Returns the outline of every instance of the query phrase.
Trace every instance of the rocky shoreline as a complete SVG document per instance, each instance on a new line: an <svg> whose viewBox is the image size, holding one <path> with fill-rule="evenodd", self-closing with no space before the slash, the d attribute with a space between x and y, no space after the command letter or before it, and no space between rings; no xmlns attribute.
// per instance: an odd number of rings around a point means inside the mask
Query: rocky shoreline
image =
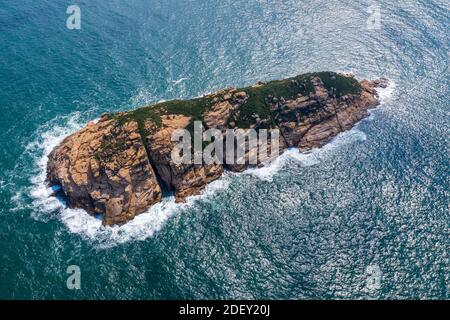
<svg viewBox="0 0 450 320"><path fill-rule="evenodd" d="M202 121L204 128L214 128L224 132L228 129L255 129L280 130L279 153L291 147L296 147L303 151L322 146L328 142L339 133L350 129L359 121L368 115L368 110L379 105L376 87L386 87L387 79L357 81L353 76L328 72L306 74L283 80L273 81L244 88L228 88L203 97L189 100L174 100L115 114L103 114L99 122L91 122L84 128L66 138L50 153L47 168L47 178L50 186L59 186L70 208L81 208L92 214L102 214L104 225L121 224L148 210L152 205L159 202L166 193L174 193L177 201L184 201L186 197L200 193L208 183L219 178L225 170L242 171L252 165L247 162L243 164L175 164L170 155L176 143L170 139L176 129L192 130L193 121Z"/></svg>

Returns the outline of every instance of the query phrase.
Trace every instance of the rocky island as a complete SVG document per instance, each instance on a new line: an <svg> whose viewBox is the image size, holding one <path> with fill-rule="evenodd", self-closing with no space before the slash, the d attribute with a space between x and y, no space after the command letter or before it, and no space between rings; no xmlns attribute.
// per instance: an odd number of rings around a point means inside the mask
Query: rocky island
<svg viewBox="0 0 450 320"><path fill-rule="evenodd" d="M350 129L359 121L368 115L368 109L376 107L379 103L376 87L386 87L387 79L357 81L353 76L331 72L307 73L287 79L266 82L243 88L229 88L191 100L175 100L159 103L130 111L113 114L103 114L100 120L88 123L86 127L69 136L50 153L47 168L47 178L50 186L57 186L71 208L81 208L92 214L102 214L104 225L122 224L146 211L168 193L174 194L177 201L184 201L186 197L200 193L208 183L219 178L224 170L241 171L249 167L251 163L237 164L176 164L170 156L176 143L171 138L174 131L178 129L193 130L194 121L200 121L205 128L214 128L224 132L228 129L257 129L278 130L280 134L280 143L276 145L280 152L292 147L305 151L324 145L339 133Z"/></svg>

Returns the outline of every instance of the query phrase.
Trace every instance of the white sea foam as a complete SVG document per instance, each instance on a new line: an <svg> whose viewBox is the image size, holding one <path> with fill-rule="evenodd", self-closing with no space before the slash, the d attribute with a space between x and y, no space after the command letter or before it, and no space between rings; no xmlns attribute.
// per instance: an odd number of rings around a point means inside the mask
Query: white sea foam
<svg viewBox="0 0 450 320"><path fill-rule="evenodd" d="M318 164L327 156L331 154L335 150L345 145L357 142L358 141L365 141L367 138L366 134L359 129L359 123L357 123L351 130L340 133L330 142L320 148L315 148L308 152L301 152L296 148L290 148L279 157L267 166L260 168L252 168L245 171L242 173L252 175L264 181L272 181L274 175L278 173L281 169L285 167L293 160L299 163L303 167L313 166ZM385 88L378 88L377 91L379 96L380 104L379 108L391 100L395 91L395 83L390 80L388 86ZM361 120L373 120L374 114L372 111L377 109L372 109L368 118ZM350 74L352 72L346 72Z"/></svg>
<svg viewBox="0 0 450 320"><path fill-rule="evenodd" d="M80 209L71 209L66 207L64 203L52 196L53 190L46 185L46 168L49 155L53 148L60 144L64 138L83 127L84 123L79 120L79 114L75 114L65 121L66 125L47 128L31 143L26 148L29 154L34 158L34 171L30 178L31 188L19 191L12 199L18 207L30 207L33 211L32 216L37 219L46 221L55 217L61 220L70 232L77 234L86 239L91 240L100 247L108 247L134 240L144 240L160 230L166 221L173 215L193 206L198 200L207 200L218 191L228 187L229 182L228 175L209 184L201 195L189 197L184 204L175 203L174 197L164 198L162 202L153 206L146 212L137 216L133 220L122 226L103 226L101 220ZM27 192L32 200L30 205L24 197Z"/></svg>
<svg viewBox="0 0 450 320"><path fill-rule="evenodd" d="M185 77L181 78L177 80L172 81L174 85L177 85L188 79L189 78L183 78Z"/></svg>
<svg viewBox="0 0 450 320"><path fill-rule="evenodd" d="M394 97L395 89L396 85L394 81L390 80L386 88L378 88L376 89L380 103L380 104L381 105L374 109L370 109L369 112L369 117L365 118L364 121L371 121L375 119L375 115L380 109L381 108L385 106L391 102L393 97Z"/></svg>
<svg viewBox="0 0 450 320"><path fill-rule="evenodd" d="M243 172L243 174L249 174L265 181L272 181L274 175L278 173L281 169L286 167L293 161L297 163L302 167L310 167L319 164L323 159L331 154L335 150L345 145L360 141L364 141L368 138L365 133L355 128L354 129L338 134L331 142L320 148L315 148L307 152L301 152L296 148L290 148L270 164L261 168L252 168Z"/></svg>
<svg viewBox="0 0 450 320"><path fill-rule="evenodd" d="M385 104L391 101L392 97L393 97L395 92L396 84L394 81L390 80L389 81L388 86L385 88L377 88L377 91L381 105Z"/></svg>
<svg viewBox="0 0 450 320"><path fill-rule="evenodd" d="M19 206L25 202L23 193L27 192L32 199L30 206L33 210L33 217L49 218L42 215L53 212L64 206L55 198L50 196L54 191L46 185L46 168L48 160L48 156L53 149L62 142L65 137L78 130L82 127L79 120L81 114L75 113L66 120L64 126L51 126L51 128L44 128L43 132L39 134L36 140L26 146L26 150L34 160L34 167L31 173L30 182L32 186L28 189L19 191L12 199Z"/></svg>
<svg viewBox="0 0 450 320"><path fill-rule="evenodd" d="M46 168L49 155L53 148L60 144L64 138L83 127L85 123L80 120L80 114L76 113L64 121L65 125L52 125L42 131L35 140L26 147L27 151L32 157L34 161L34 169L30 177L31 187L25 190L18 191L12 200L19 207L32 207L34 219L47 220L55 217L61 220L69 231L91 241L101 247L109 247L130 241L137 241L147 239L160 230L169 218L191 207L199 200L208 200L220 190L227 188L233 174L226 174L221 178L209 184L201 195L189 197L186 203L181 204L175 203L174 197L164 198L162 202L153 206L145 213L139 215L125 225L119 226L103 226L100 219L90 215L83 210L67 208L64 203L55 198L50 196L54 191L46 185ZM314 149L307 153L302 153L296 148L289 149L266 167L246 170L243 174L249 174L266 181L271 181L273 176L292 161L306 167L319 164L323 158L332 153L333 150L343 145L366 140L366 135L356 127L351 130L340 134L329 143L321 148ZM393 95L393 85L380 90L380 98L383 104ZM26 192L32 198L31 205L24 196Z"/></svg>
<svg viewBox="0 0 450 320"><path fill-rule="evenodd" d="M163 227L169 218L176 214L180 214L186 209L191 207L199 200L205 200L218 191L227 187L229 183L225 177L211 183L201 195L189 197L185 203L176 203L173 196L163 198L163 201L154 205L146 212L137 216L132 220L123 225L117 226L103 226L101 220L88 214L84 210L78 209L65 209L61 210L61 220L66 225L70 232L78 234L85 238L93 241L103 248L113 246L131 241L140 241L152 236Z"/></svg>

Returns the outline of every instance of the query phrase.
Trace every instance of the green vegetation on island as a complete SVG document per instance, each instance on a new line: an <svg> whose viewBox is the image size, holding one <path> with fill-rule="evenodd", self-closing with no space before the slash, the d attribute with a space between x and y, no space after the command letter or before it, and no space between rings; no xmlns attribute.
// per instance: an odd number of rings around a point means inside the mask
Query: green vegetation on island
<svg viewBox="0 0 450 320"><path fill-rule="evenodd" d="M331 72L317 72L304 74L282 80L275 80L255 85L236 89L246 93L248 97L247 101L240 108L238 117L235 125L240 128L247 128L254 124L256 118L266 120L270 123L274 123L273 116L268 98L272 98L289 100L297 98L299 96L307 96L315 91L314 86L311 81L312 78L317 77L321 79L325 88L330 92L334 93L338 98L348 94L357 94L361 91L358 81L353 77ZM162 126L161 116L175 114L187 116L191 117L191 123L188 128L192 127L193 121L203 121L203 114L209 110L214 103L214 98L220 96L220 92L188 100L172 100L158 103L127 112L114 115L118 124L122 124L127 121L133 120L137 122L141 135L145 137L145 122L150 120L158 127Z"/></svg>

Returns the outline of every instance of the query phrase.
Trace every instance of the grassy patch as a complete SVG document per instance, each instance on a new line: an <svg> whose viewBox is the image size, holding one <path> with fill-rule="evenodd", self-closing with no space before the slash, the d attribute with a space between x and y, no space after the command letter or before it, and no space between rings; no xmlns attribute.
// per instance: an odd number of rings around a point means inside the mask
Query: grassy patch
<svg viewBox="0 0 450 320"><path fill-rule="evenodd" d="M247 128L255 122L255 114L261 119L269 119L269 123L275 123L273 114L270 109L270 105L266 99L269 95L280 99L282 96L285 100L294 99L300 94L305 96L315 92L314 86L311 82L312 77L317 76L322 79L324 86L328 91L335 90L337 98L347 94L360 94L360 86L357 80L351 77L347 77L333 72L319 72L317 73L309 73L290 78L283 80L277 80L268 82L261 86L241 88L239 91L245 91L249 96L248 101L240 109L239 118L237 122L237 126L243 128ZM282 115L282 120L295 119L294 114ZM303 112L308 113L308 109Z"/></svg>
<svg viewBox="0 0 450 320"><path fill-rule="evenodd" d="M270 109L269 95L278 99L283 98L287 100L296 98L299 94L303 95L307 95L314 92L314 87L311 81L311 77L316 76L320 77L326 89L330 91L334 89L338 98L346 94L357 94L361 91L358 81L353 78L330 72L319 72L317 73L309 73L282 80L274 80L259 86L252 86L236 89L239 91L243 91L247 93L248 99L245 104L241 106L236 124L239 128L247 128L254 124L256 116L270 124L275 125L274 115ZM148 106L124 113L115 116L119 126L127 121L133 120L137 122L141 136L144 138L148 134L145 129L145 121L150 120L158 127L162 126L161 116L166 115L177 114L191 117L191 121L187 129L193 132L193 121L203 121L203 113L210 109L212 103L212 95L186 100L174 100L163 102ZM284 115L285 118L294 119L294 114Z"/></svg>
<svg viewBox="0 0 450 320"><path fill-rule="evenodd" d="M211 105L211 97L202 97L188 100L173 100L159 103L134 110L116 116L117 124L120 125L133 120L137 122L140 134L144 137L148 134L145 129L145 122L149 120L155 124L159 128L162 124L161 116L166 115L182 115L191 117L190 123L188 126L188 130L193 128L193 121L202 121L203 117L202 115Z"/></svg>
<svg viewBox="0 0 450 320"><path fill-rule="evenodd" d="M336 96L341 97L347 94L360 94L360 87L359 82L355 78L351 77L346 77L340 74L333 73L327 72L320 72L316 74L321 78L321 79L324 84L324 86L329 92L333 87L336 91Z"/></svg>
<svg viewBox="0 0 450 320"><path fill-rule="evenodd" d="M237 126L243 128L247 128L255 122L253 115L257 115L261 119L271 119L272 117L270 106L267 100L268 95L279 99L282 97L287 100L296 98L298 94L307 95L311 92L314 92L314 88L310 80L310 73L282 80L277 80L271 81L260 86L255 86L238 89L240 91L245 91L249 97L248 101L240 108L239 118L237 122Z"/></svg>

